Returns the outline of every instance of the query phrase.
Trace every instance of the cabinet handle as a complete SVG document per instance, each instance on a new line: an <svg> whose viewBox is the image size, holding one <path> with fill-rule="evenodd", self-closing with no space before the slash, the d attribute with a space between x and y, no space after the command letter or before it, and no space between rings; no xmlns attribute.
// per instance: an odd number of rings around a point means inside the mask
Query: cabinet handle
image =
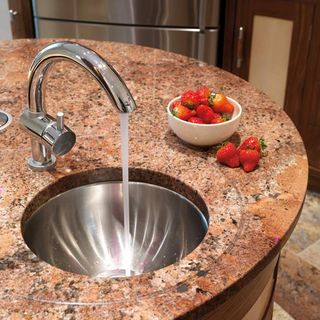
<svg viewBox="0 0 320 320"><path fill-rule="evenodd" d="M9 12L11 18L13 18L17 15L19 14L18 11L10 9Z"/></svg>
<svg viewBox="0 0 320 320"><path fill-rule="evenodd" d="M15 17L19 14L19 12L11 9L9 11L10 18L11 24L13 22Z"/></svg>
<svg viewBox="0 0 320 320"><path fill-rule="evenodd" d="M240 27L238 33L237 49L236 62L236 66L238 69L242 66L243 58L243 46L244 32L244 28L242 27Z"/></svg>

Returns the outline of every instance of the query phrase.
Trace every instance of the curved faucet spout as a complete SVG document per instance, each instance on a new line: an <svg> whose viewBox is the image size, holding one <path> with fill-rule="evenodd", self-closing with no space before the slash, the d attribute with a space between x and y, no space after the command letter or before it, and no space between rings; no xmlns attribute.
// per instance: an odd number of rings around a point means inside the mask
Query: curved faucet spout
<svg viewBox="0 0 320 320"><path fill-rule="evenodd" d="M135 102L129 90L119 75L112 66L105 61L102 57L92 50L79 44L65 41L66 42L57 42L49 45L39 52L31 65L28 77L29 81L28 96L28 103L30 112L45 112L44 97L46 73L52 64L58 61L65 60L71 61L81 66L89 72L98 82L105 91L119 112L131 112L135 110L136 106Z"/></svg>
<svg viewBox="0 0 320 320"><path fill-rule="evenodd" d="M58 112L56 119L50 115L46 113L45 104L45 95L46 77L50 68L54 63L64 60L73 62L79 65L89 72L98 82L107 94L118 111L122 113L128 113L134 111L136 107L135 101L127 87L117 72L104 59L91 49L76 43L70 42L57 42L49 45L38 53L31 65L28 77L29 82L28 91L28 107L22 114L20 119L21 127L31 135L31 143L32 157L28 159L29 166L32 170L43 171L54 167L56 156L65 154L71 150L76 141L76 137L72 130L64 125L64 116L63 112Z"/></svg>

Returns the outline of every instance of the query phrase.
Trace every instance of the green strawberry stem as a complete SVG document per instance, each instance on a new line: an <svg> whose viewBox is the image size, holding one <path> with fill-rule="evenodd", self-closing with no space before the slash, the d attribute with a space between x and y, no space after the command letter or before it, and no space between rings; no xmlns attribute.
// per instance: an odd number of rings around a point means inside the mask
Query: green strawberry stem
<svg viewBox="0 0 320 320"><path fill-rule="evenodd" d="M262 151L267 147L267 145L264 139L264 137L260 137L259 141L260 147Z"/></svg>
<svg viewBox="0 0 320 320"><path fill-rule="evenodd" d="M229 143L229 141L225 141L215 146L216 150L218 150L222 148L224 146Z"/></svg>
<svg viewBox="0 0 320 320"><path fill-rule="evenodd" d="M214 104L214 102L213 102L216 96L216 93L212 92L209 94L208 100L210 105L213 106Z"/></svg>

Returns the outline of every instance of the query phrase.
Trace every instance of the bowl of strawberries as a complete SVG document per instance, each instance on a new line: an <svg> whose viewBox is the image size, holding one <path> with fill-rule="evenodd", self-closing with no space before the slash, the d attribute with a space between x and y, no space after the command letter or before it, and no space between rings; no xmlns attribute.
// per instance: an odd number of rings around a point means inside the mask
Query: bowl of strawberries
<svg viewBox="0 0 320 320"><path fill-rule="evenodd" d="M176 97L169 102L167 108L168 119L169 125L173 132L181 139L189 144L202 147L206 147L221 143L234 134L238 127L242 111L241 105L235 100L220 93L214 92L207 87L202 87L194 91L192 90L185 91L181 96Z"/></svg>

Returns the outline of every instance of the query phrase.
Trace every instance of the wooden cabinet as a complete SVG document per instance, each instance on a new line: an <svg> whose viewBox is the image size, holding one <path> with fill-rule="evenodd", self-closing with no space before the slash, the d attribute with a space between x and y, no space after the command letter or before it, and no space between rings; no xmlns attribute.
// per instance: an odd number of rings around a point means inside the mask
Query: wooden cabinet
<svg viewBox="0 0 320 320"><path fill-rule="evenodd" d="M306 69L306 75L304 81L304 94L303 92L304 101L299 112L300 120L298 128L302 136L307 150L309 162L309 186L315 190L320 191L320 2L318 2L315 10L315 14L311 37L308 61Z"/></svg>
<svg viewBox="0 0 320 320"><path fill-rule="evenodd" d="M227 0L226 4L225 27L223 55L223 68L247 80L270 96L274 100L281 105L296 125L304 141L308 153L310 174L309 179L309 187L320 191L320 57L320 2L316 0Z"/></svg>
<svg viewBox="0 0 320 320"><path fill-rule="evenodd" d="M31 0L8 0L8 2L11 18L11 27L12 35L13 39L26 38L34 38L34 33L33 22Z"/></svg>

